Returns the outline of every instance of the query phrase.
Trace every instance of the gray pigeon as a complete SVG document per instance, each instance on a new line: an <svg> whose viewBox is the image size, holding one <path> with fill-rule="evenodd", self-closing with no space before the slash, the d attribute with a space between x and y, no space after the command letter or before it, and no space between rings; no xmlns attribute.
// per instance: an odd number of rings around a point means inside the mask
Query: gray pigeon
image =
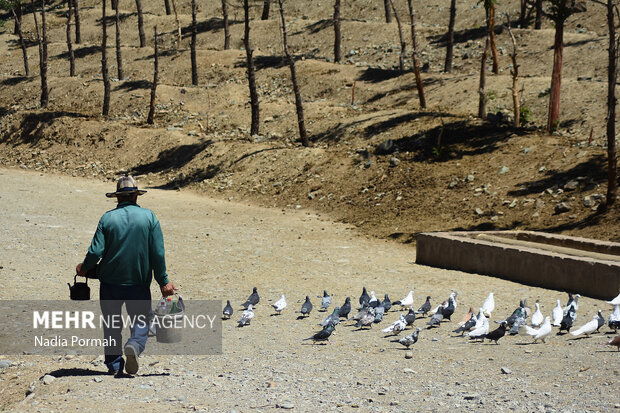
<svg viewBox="0 0 620 413"><path fill-rule="evenodd" d="M421 328L417 328L416 330L409 335L405 336L398 340L399 343L405 346L406 346L407 349L418 341L418 335L421 330Z"/></svg>
<svg viewBox="0 0 620 413"><path fill-rule="evenodd" d="M374 323L379 323L382 321L385 310L385 308L381 305L375 308L375 316Z"/></svg>
<svg viewBox="0 0 620 413"><path fill-rule="evenodd" d="M309 316L310 312L311 312L313 307L311 302L310 301L309 296L306 296L305 302L303 304L300 311L303 316Z"/></svg>
<svg viewBox="0 0 620 413"><path fill-rule="evenodd" d="M385 312L389 312L392 306L392 304L389 298L387 293L386 293L383 300L380 305L381 306L385 309Z"/></svg>
<svg viewBox="0 0 620 413"><path fill-rule="evenodd" d="M364 316L366 316L370 308L367 304L361 308L352 318L353 320L357 321L361 320Z"/></svg>
<svg viewBox="0 0 620 413"><path fill-rule="evenodd" d="M335 308L332 314L327 317L324 321L319 324L323 327L324 327L330 324L334 326L338 324L339 324L340 320L339 315L340 307L335 307Z"/></svg>
<svg viewBox="0 0 620 413"><path fill-rule="evenodd" d="M503 320L499 321L495 321L497 324L506 323L506 327L511 329L518 317L521 313L525 318L527 318L524 300L521 300L518 307L516 308L510 316Z"/></svg>
<svg viewBox="0 0 620 413"><path fill-rule="evenodd" d="M410 308L408 313L405 315L405 319L407 326L412 326L414 323L416 319L416 315L414 310L412 309L414 308Z"/></svg>
<svg viewBox="0 0 620 413"><path fill-rule="evenodd" d="M308 338L304 339L304 341L307 340L313 340L314 344L318 341L327 341L331 335L335 328L333 325L327 325L320 331L316 333L312 336Z"/></svg>
<svg viewBox="0 0 620 413"><path fill-rule="evenodd" d="M437 311L431 318L429 322L427 324L427 328L431 328L435 326L439 326L444 317L442 311Z"/></svg>
<svg viewBox="0 0 620 413"><path fill-rule="evenodd" d="M249 305L256 306L260 300L260 298L257 292L257 287L253 287L253 291L251 295L248 298L245 303L241 304L244 309L247 309Z"/></svg>
<svg viewBox="0 0 620 413"><path fill-rule="evenodd" d="M234 311L231 305L230 300L227 300L227 303L223 310L223 318L228 319L231 317Z"/></svg>
<svg viewBox="0 0 620 413"><path fill-rule="evenodd" d="M324 289L324 293L322 299L321 307L321 311L325 311L328 309L332 302L332 298Z"/></svg>
<svg viewBox="0 0 620 413"><path fill-rule="evenodd" d="M369 307L367 313L356 323L355 327L359 328L360 329L363 327L369 327L371 328L374 321L375 317L374 309L371 307Z"/></svg>
<svg viewBox="0 0 620 413"><path fill-rule="evenodd" d="M527 313L525 307L520 307L506 320L510 320L512 323L509 333L511 335L517 335L521 326L527 324ZM506 321L506 322L508 326L508 321Z"/></svg>
<svg viewBox="0 0 620 413"><path fill-rule="evenodd" d="M368 304L370 300L370 296L368 295L366 287L363 287L363 291L359 299L359 302L362 307L364 306L364 303Z"/></svg>
<svg viewBox="0 0 620 413"><path fill-rule="evenodd" d="M342 307L340 307L339 313L339 317L348 319L348 316L351 310L351 301L350 297L347 297Z"/></svg>
<svg viewBox="0 0 620 413"><path fill-rule="evenodd" d="M427 295L425 303L414 313L417 314L422 314L424 317L431 309L431 305L430 301L431 297Z"/></svg>

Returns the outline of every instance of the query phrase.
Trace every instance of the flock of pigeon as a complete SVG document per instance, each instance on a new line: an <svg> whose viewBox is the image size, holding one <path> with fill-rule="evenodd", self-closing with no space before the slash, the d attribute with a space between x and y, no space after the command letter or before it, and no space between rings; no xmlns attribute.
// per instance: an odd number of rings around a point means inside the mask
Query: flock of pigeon
<svg viewBox="0 0 620 413"><path fill-rule="evenodd" d="M544 316L537 300L533 314L526 300L521 300L518 306L511 315L500 321L495 321L499 326L491 331L489 320L495 308L494 294L490 293L476 314L472 306L453 332L458 333L473 340L483 341L487 339L496 343L507 333L511 335L522 334L532 336L535 342L544 341L552 332L552 327L559 327L558 335L565 331L573 336L589 335L598 331L605 323L601 310L588 322L576 329L572 329L576 321L580 295L569 294L567 305L562 307L558 298L551 316ZM326 342L342 319L353 321L356 328L363 329L382 322L384 315L397 306L404 312L400 314L398 319L382 330L386 337L398 335L409 327L412 327L412 333L396 340L407 348L417 342L421 328L413 328L416 319L431 316L426 323L426 329L437 328L445 321L449 321L456 310L458 292L452 292L447 299L433 309L431 303L431 297L427 296L425 302L415 311L413 306L414 294L413 289L401 300L392 302L386 293L383 300L379 300L372 290L369 295L364 286L359 301L360 306L356 314L349 318L352 308L350 296L341 306L336 306L331 314L320 323L322 329L307 339L316 342ZM254 309L261 299L255 286L252 293L242 305L244 310L238 324L239 328L248 325L254 317ZM608 327L615 332L620 328L620 294L611 301L606 302L615 308L607 320ZM307 295L299 311L301 319L309 316L314 306ZM288 307L284 293L272 306L277 316ZM332 297L324 290L319 311L327 311L332 303ZM223 319L230 319L234 311L229 299L223 311ZM620 349L620 334L607 343Z"/></svg>

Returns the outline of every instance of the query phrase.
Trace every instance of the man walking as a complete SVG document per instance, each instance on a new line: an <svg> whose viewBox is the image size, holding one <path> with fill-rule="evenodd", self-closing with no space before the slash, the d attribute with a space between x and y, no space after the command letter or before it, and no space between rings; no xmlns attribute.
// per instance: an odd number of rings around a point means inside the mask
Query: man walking
<svg viewBox="0 0 620 413"><path fill-rule="evenodd" d="M106 366L111 374L121 374L124 368L128 374L136 374L139 366L137 359L144 349L146 344L151 314L151 295L150 286L153 276L159 285L163 297L174 294L175 286L168 279L166 272L164 243L160 224L153 211L140 207L137 203L138 196L145 194L146 190L139 190L135 181L130 175L119 178L116 192L106 193L106 197L116 197L118 203L116 208L105 213L100 220L84 261L76 266L77 275L83 276L96 267L96 274L100 281L100 303L102 314L107 320L120 316L123 302L131 319L148 321L134 323L131 328L131 335L124 347L125 361L122 356L121 347L122 338L121 333L122 326L111 323L104 325L104 337L113 339L112 344L104 349Z"/></svg>

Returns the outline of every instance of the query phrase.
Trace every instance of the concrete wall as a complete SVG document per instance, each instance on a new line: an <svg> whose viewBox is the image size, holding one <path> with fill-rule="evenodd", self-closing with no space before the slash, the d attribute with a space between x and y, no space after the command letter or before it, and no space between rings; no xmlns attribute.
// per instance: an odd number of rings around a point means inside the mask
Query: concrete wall
<svg viewBox="0 0 620 413"><path fill-rule="evenodd" d="M616 296L620 290L620 261L610 260L603 260L587 257L578 257L532 248L513 246L472 238L477 232L430 233L420 234L417 239L416 263L426 265L494 276L529 285L572 292L596 298L610 299ZM501 235L501 232L490 232L495 235Z"/></svg>

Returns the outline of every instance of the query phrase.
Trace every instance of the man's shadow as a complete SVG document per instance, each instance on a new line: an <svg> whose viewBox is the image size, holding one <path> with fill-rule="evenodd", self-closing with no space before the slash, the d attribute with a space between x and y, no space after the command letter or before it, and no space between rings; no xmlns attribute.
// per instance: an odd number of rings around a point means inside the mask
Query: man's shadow
<svg viewBox="0 0 620 413"><path fill-rule="evenodd" d="M81 368L64 368L62 369L58 369L48 373L50 375L56 378L63 377L76 377L99 376L106 376L111 375L106 371L96 370ZM166 376L171 375L168 373L152 373L148 374L141 374L138 376L142 377L161 376ZM132 378L136 376L120 373L114 377L121 378Z"/></svg>

